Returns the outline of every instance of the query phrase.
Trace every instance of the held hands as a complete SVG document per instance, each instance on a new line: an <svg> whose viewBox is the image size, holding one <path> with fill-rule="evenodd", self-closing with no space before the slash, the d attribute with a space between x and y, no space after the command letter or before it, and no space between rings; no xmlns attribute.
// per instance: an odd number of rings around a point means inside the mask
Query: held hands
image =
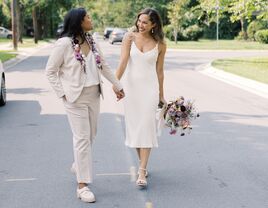
<svg viewBox="0 0 268 208"><path fill-rule="evenodd" d="M125 94L123 89L122 88L119 92L115 87L116 86L113 86L113 90L115 93L117 98L117 102L118 101L125 97Z"/></svg>

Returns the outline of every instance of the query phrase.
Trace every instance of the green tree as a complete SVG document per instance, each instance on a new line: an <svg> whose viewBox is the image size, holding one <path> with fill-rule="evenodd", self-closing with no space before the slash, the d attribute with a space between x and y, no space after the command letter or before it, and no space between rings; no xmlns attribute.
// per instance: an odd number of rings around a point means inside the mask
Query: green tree
<svg viewBox="0 0 268 208"><path fill-rule="evenodd" d="M0 25L5 27L7 28L11 28L11 16L10 5L10 1L4 0L0 0Z"/></svg>
<svg viewBox="0 0 268 208"><path fill-rule="evenodd" d="M168 16L172 29L173 27L173 33L175 42L177 45L177 37L179 30L180 32L182 27L183 21L183 19L186 12L186 6L188 2L189 4L189 0L174 0L174 1L169 3L168 8Z"/></svg>
<svg viewBox="0 0 268 208"><path fill-rule="evenodd" d="M246 27L247 27L246 23L246 19L248 16L248 4L250 0L233 0L230 4L230 13L232 14L231 19L232 22L239 21L240 21L241 27L241 34L245 40L246 38L247 40L247 36Z"/></svg>
<svg viewBox="0 0 268 208"><path fill-rule="evenodd" d="M256 17L260 19L267 20L268 14L268 4L267 0L233 0L230 4L230 11L232 15L231 17L231 21L240 21L241 27L241 32L244 37L244 39L247 39L247 29L248 23L252 21Z"/></svg>
<svg viewBox="0 0 268 208"><path fill-rule="evenodd" d="M61 22L64 14L66 13L66 11L75 6L76 6L76 2L68 0L56 0L58 1L52 0L20 0L23 8L22 12L24 15L24 25L30 26L33 25L34 31L34 37L36 44L39 39L41 39L45 37L54 37L56 28L57 28L59 22Z"/></svg>
<svg viewBox="0 0 268 208"><path fill-rule="evenodd" d="M256 15L258 19L265 21L267 21L268 17L268 1L266 0L255 0L251 6L252 7L254 8L253 14L255 14Z"/></svg>

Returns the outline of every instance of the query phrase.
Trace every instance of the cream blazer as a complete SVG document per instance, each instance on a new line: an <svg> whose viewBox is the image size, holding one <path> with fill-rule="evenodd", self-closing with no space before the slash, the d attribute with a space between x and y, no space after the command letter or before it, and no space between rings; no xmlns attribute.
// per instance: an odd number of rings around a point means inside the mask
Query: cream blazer
<svg viewBox="0 0 268 208"><path fill-rule="evenodd" d="M67 101L73 103L80 95L85 84L86 80L86 75L84 72L80 62L74 58L74 51L72 47L71 38L67 37L64 37L57 40L51 53L46 66L46 75L52 87L56 93L59 98L63 97L65 95ZM102 86L103 82L101 78L101 74L115 86L119 90L123 89L120 83L117 79L104 59L98 44L96 44L101 57L102 66L103 66L102 70L98 70L98 75L100 86L100 92L103 98L103 88ZM89 52L92 53L92 51Z"/></svg>

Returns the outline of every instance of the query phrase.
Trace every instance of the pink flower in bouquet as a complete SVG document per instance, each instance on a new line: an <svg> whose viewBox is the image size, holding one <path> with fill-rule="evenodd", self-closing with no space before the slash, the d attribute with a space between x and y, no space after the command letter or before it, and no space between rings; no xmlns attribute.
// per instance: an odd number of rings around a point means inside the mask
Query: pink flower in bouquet
<svg viewBox="0 0 268 208"><path fill-rule="evenodd" d="M170 101L167 106L166 110L164 114L165 125L170 128L170 134L175 135L180 129L181 133L181 137L185 135L184 131L188 129L189 131L192 129L191 125L191 121L197 117L199 117L199 116L193 103L193 101L189 100L185 101L184 97L180 96L182 97L180 97L174 101Z"/></svg>
<svg viewBox="0 0 268 208"><path fill-rule="evenodd" d="M171 136L172 135L175 135L177 131L174 129L170 131Z"/></svg>

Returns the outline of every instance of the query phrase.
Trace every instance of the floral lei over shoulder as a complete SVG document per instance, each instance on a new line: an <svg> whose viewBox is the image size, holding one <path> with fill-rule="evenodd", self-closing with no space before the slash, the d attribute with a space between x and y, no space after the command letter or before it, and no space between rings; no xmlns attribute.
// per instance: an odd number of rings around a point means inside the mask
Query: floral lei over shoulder
<svg viewBox="0 0 268 208"><path fill-rule="evenodd" d="M91 48L91 50L93 53L98 69L102 69L101 57L96 46L96 44L91 34L89 33L85 33L85 39L88 44ZM85 58L84 54L82 54L78 39L76 37L72 37L72 46L74 50L74 55L76 59L77 60L79 61L82 67L84 72L86 73L86 67Z"/></svg>

